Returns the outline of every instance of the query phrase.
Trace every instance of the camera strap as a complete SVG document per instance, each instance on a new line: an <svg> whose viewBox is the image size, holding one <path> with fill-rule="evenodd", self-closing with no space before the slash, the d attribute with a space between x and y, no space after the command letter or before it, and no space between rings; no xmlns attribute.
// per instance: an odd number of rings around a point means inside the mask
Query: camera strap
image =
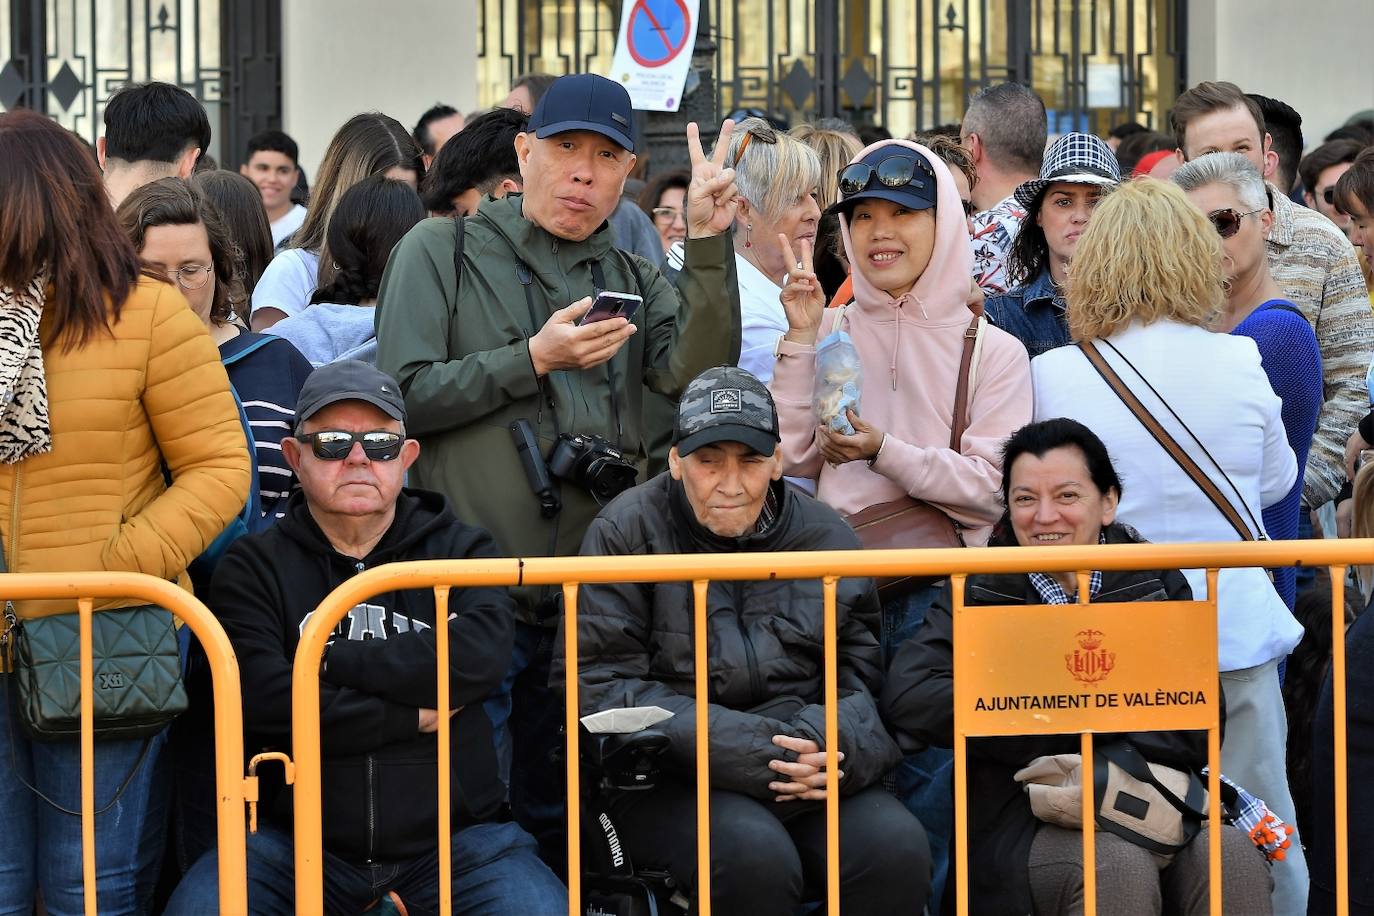
<svg viewBox="0 0 1374 916"><path fill-rule="evenodd" d="M521 259L516 260L516 273L525 295L530 321L530 327L527 340L535 334L540 326L535 308L532 287L532 274L527 264ZM561 523L561 513L555 513L551 519L549 544L547 552L547 556L556 556L559 531ZM548 616L540 612L538 608L547 607L551 601L557 601L549 586L538 588L539 599L533 603L536 615L541 621ZM546 398L545 381L551 379L539 379L539 403L536 423L542 425L543 402ZM561 434L557 411L551 403L550 412L554 426L554 437L556 442ZM554 499L561 497L559 484L555 479L552 483Z"/></svg>

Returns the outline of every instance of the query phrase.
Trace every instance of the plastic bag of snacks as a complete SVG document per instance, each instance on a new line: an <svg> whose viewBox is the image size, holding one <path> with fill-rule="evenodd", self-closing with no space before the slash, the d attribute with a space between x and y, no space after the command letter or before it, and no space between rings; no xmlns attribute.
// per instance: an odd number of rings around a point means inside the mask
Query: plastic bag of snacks
<svg viewBox="0 0 1374 916"><path fill-rule="evenodd" d="M852 410L856 415L860 413L860 397L862 385L862 372L857 350L848 334L837 330L824 338L817 344L815 377L813 391L813 409L819 421L833 431L852 436L855 431L846 414L846 410Z"/></svg>

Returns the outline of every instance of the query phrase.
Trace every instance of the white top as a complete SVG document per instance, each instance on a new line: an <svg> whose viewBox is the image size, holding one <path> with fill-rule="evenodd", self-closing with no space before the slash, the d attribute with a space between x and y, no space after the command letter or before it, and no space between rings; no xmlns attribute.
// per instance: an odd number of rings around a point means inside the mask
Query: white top
<svg viewBox="0 0 1374 916"><path fill-rule="evenodd" d="M252 297L252 307L255 311L262 308L275 308L290 316L297 314L305 309L318 284L319 253L298 248L289 248L276 255L269 264L254 289Z"/></svg>
<svg viewBox="0 0 1374 916"><path fill-rule="evenodd" d="M1281 420L1282 403L1269 384L1252 338L1213 333L1198 327L1163 321L1147 326L1135 324L1107 339L1137 368L1222 467L1249 509L1248 513L1209 458L1121 357L1099 341L1098 349L1130 389L1230 500L1242 518L1260 520L1262 509L1284 498L1299 472ZM1238 541L1235 529L1112 391L1075 346L1049 351L1031 361L1036 420L1060 417L1075 419L1092 429L1106 445L1124 487L1117 517L1153 543ZM1220 671L1232 671L1260 665L1290 652L1304 632L1275 591L1263 568L1220 570L1218 603ZM1184 570L1196 598L1206 597L1206 578L1203 570Z"/></svg>
<svg viewBox="0 0 1374 916"><path fill-rule="evenodd" d="M754 264L737 252L735 256L741 312L742 340L739 366L753 374L766 385L771 381L776 360L776 346L779 338L786 334L789 328L785 312L780 300L781 286L762 273Z"/></svg>
<svg viewBox="0 0 1374 916"><path fill-rule="evenodd" d="M273 247L275 251L284 240L302 226L307 212L304 206L296 204L279 219L270 224Z"/></svg>

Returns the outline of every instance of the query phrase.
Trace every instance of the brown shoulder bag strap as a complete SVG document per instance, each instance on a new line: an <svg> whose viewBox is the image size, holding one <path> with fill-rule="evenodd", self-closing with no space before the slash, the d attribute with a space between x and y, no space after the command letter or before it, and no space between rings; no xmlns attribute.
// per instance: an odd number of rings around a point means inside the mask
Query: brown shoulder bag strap
<svg viewBox="0 0 1374 916"><path fill-rule="evenodd" d="M1093 367L1114 392L1160 445L1218 509L1236 531L1242 540L1253 541L1256 537L1230 502L1208 476L1138 399L1109 364L1091 341L1079 341L1078 346Z"/></svg>
<svg viewBox="0 0 1374 916"><path fill-rule="evenodd" d="M962 438L968 426L968 400L970 384L969 375L973 356L979 333L981 309L975 313L965 333L956 386L954 411L951 432L950 449L956 452L961 452Z"/></svg>

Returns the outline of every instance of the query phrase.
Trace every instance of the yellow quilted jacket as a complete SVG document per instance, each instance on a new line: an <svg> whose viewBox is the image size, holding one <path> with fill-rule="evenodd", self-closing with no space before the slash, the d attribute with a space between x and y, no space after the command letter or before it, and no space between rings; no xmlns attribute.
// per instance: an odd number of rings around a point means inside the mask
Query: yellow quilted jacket
<svg viewBox="0 0 1374 916"><path fill-rule="evenodd" d="M0 525L8 568L12 572L102 571L123 570L147 573L191 588L185 569L243 508L248 495L251 471L246 441L217 347L179 292L167 283L142 278L126 300L111 333L99 331L83 346L66 351L54 338L50 312L40 325L53 443L51 452L0 466ZM19 616L59 603L25 601L15 605ZM137 601L105 601L95 606L117 607ZM163 460L171 473L171 486L164 484Z"/></svg>

